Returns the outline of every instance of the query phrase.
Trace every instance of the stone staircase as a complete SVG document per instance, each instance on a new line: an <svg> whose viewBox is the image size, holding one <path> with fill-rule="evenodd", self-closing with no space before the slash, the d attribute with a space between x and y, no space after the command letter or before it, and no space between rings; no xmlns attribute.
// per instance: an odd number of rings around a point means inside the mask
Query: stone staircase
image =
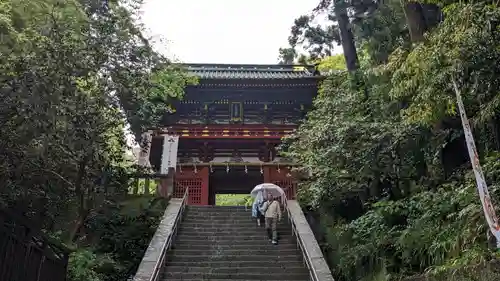
<svg viewBox="0 0 500 281"><path fill-rule="evenodd" d="M255 222L251 220L251 211L243 207L197 206L188 206L176 238L171 249L167 253L167 259L161 280L226 280L299 280L303 281L310 280L309 273L303 261L301 253L292 234L291 226L286 222L286 213L278 227L279 237L279 245L273 245L269 242L264 226L258 228Z"/></svg>

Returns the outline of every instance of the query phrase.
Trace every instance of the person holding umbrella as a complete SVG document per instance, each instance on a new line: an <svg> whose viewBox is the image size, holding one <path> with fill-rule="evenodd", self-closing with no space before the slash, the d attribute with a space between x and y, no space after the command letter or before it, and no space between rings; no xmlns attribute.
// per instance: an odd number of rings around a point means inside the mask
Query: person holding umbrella
<svg viewBox="0 0 500 281"><path fill-rule="evenodd" d="M252 205L252 218L256 219L257 223L257 226L261 227L261 221L263 217L263 212L261 212L261 207L265 201L265 197L264 192L263 190L259 190L256 196Z"/></svg>
<svg viewBox="0 0 500 281"><path fill-rule="evenodd" d="M264 183L257 186L252 190L251 195L256 198L260 192L265 191L265 194L267 194L267 201L263 202L259 209L262 214L263 212L265 219L265 226L269 239L274 245L278 245L278 236L277 227L278 221L281 221L282 214L281 209L281 204L277 198L285 196L283 189L276 185L268 183Z"/></svg>

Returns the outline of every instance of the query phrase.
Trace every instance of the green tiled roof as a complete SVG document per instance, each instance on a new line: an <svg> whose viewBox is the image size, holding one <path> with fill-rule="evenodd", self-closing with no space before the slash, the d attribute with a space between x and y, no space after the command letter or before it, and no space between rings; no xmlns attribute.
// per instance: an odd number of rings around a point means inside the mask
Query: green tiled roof
<svg viewBox="0 0 500 281"><path fill-rule="evenodd" d="M197 76L202 79L287 79L310 78L319 77L315 72L315 67L308 65L254 65L232 64L184 64L181 66L189 72Z"/></svg>

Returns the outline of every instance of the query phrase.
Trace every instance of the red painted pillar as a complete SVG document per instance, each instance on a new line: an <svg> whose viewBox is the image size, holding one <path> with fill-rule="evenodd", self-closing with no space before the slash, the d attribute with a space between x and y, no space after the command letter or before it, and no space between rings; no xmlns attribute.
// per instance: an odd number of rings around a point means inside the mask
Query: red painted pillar
<svg viewBox="0 0 500 281"><path fill-rule="evenodd" d="M264 172L263 176L264 180L264 183L272 183L271 173L270 169L272 168L270 167L263 167L263 172Z"/></svg>
<svg viewBox="0 0 500 281"><path fill-rule="evenodd" d="M202 181L201 188L201 200L200 205L209 205L209 168L207 167L203 167L198 171L199 177L200 177Z"/></svg>
<svg viewBox="0 0 500 281"><path fill-rule="evenodd" d="M297 186L297 182L290 173L289 169L285 167L281 167L279 173L277 167L268 167L267 174L265 169L264 174L266 182L275 184L283 188L286 193L288 199L295 199L296 197Z"/></svg>

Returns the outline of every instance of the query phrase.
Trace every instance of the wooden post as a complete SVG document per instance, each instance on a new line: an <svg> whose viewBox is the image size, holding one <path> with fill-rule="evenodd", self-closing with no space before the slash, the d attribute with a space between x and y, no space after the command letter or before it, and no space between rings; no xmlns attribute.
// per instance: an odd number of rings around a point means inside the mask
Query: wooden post
<svg viewBox="0 0 500 281"><path fill-rule="evenodd" d="M264 183L271 183L271 176L270 167L263 167L263 177Z"/></svg>
<svg viewBox="0 0 500 281"><path fill-rule="evenodd" d="M156 190L155 192L156 196L160 196L162 194L160 193L161 189L162 179L160 178L156 178L158 179L155 179L156 186Z"/></svg>
<svg viewBox="0 0 500 281"><path fill-rule="evenodd" d="M169 167L168 175L166 183L166 190L167 196L172 196L172 195L174 191L174 177L176 173L175 169L171 167L170 169Z"/></svg>
<svg viewBox="0 0 500 281"><path fill-rule="evenodd" d="M201 178L203 182L202 184L201 199L201 205L209 205L209 195L210 197L209 190L209 173L210 175L209 168L207 167L203 167L199 172Z"/></svg>
<svg viewBox="0 0 500 281"><path fill-rule="evenodd" d="M134 178L133 183L133 192L131 192L135 195L139 194L138 193L139 187L139 180L138 178Z"/></svg>
<svg viewBox="0 0 500 281"><path fill-rule="evenodd" d="M148 176L145 180L144 194L147 195L151 194L150 193L150 179Z"/></svg>

